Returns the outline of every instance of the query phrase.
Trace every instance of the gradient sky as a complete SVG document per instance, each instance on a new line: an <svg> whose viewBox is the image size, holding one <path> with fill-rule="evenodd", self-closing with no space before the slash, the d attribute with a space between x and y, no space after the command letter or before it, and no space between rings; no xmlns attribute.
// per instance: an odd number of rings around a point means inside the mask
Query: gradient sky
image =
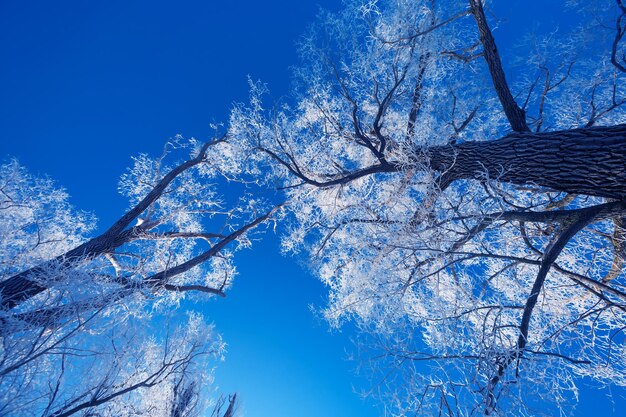
<svg viewBox="0 0 626 417"><path fill-rule="evenodd" d="M206 138L210 134L209 123L226 120L231 103L248 99L247 75L267 82L275 98L288 93L290 80L289 67L298 63L295 43L307 25L314 21L319 5L334 10L340 1L273 0L228 2L208 1L141 1L123 0L59 1L0 0L0 157L13 156L34 173L49 175L68 190L76 207L96 213L101 230L111 224L126 208L126 201L116 193L117 180L131 162L130 157L140 152L156 154L168 138L176 134ZM278 238L269 235L263 243L237 256L240 274L227 298L209 302L209 313L229 346L226 361L219 365L215 378L221 392L239 392L247 417L371 417L379 415L371 404L358 399L351 386L364 386L351 373L356 365L343 359L351 348L350 329L333 333L312 313L309 306L324 306L324 288L292 259L278 255ZM578 415L618 415L626 403L622 397L614 406L594 389L583 389ZM531 14L532 6L518 10L516 16ZM512 36L512 29L504 29L501 36ZM552 10L556 12L559 1L552 0Z"/></svg>

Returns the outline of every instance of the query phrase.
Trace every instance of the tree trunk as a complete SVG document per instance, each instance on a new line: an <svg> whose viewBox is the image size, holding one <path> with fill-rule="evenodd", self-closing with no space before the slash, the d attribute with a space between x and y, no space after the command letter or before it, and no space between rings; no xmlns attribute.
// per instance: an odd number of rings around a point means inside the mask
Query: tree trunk
<svg viewBox="0 0 626 417"><path fill-rule="evenodd" d="M513 133L495 141L467 142L456 145L433 147L426 150L431 158L430 162L433 169L442 173L447 183L460 179L483 179L487 177L494 180L521 185L534 185L548 188L556 191L602 197L621 200L626 198L626 124L607 127L597 127L542 133L523 132Z"/></svg>
<svg viewBox="0 0 626 417"><path fill-rule="evenodd" d="M11 277L0 283L0 304L2 308L8 310L13 308L23 301L33 297L47 289L47 286L39 283L38 278L45 280L50 280L50 269L62 269L71 265L79 259L92 258L113 250L123 244L134 233L134 228L123 232L116 236L112 236L108 232L86 242L64 254L33 268L26 270Z"/></svg>

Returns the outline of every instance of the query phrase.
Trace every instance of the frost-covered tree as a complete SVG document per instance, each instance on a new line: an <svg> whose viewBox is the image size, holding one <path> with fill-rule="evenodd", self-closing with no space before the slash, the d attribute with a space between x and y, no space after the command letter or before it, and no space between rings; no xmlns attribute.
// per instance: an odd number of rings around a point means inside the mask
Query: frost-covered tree
<svg viewBox="0 0 626 417"><path fill-rule="evenodd" d="M307 251L331 294L326 316L334 324L353 318L369 336L365 354L376 356L377 386L390 410L399 415L537 415L537 405L551 399L563 410L575 401L578 382L587 377L602 385L626 386L626 356L623 330L626 323L626 277L623 269L626 248L626 130L623 39L626 8L622 2L567 2L574 19L571 28L547 29L540 22L510 45L499 45L492 28L497 23L481 0L356 0L347 2L344 12L325 15L302 43L303 65L294 104L264 108L264 85L253 82L251 104L238 106L231 115L230 140L246 153L251 169L271 171L270 181L278 183L290 200L291 224L283 245L286 251Z"/></svg>
<svg viewBox="0 0 626 417"><path fill-rule="evenodd" d="M250 246L253 229L271 220L278 210L249 194L245 184L229 181L237 171L237 164L230 163L229 146L221 139L202 144L177 138L167 144L162 155L155 159L142 154L120 181L120 191L130 199L130 209L100 236L90 238L95 220L92 215L75 210L69 203L67 194L49 180L34 177L15 161L0 166L0 416L141 415L177 417L199 415L207 406L212 363L223 354L223 342L201 315L190 311L183 299L225 295L236 272L232 261L234 251ZM219 192L225 188L230 192L226 195Z"/></svg>

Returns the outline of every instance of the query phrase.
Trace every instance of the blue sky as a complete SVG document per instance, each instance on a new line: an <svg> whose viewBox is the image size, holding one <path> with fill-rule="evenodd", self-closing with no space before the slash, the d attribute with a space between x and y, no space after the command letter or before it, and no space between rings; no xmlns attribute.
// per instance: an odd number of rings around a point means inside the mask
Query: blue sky
<svg viewBox="0 0 626 417"><path fill-rule="evenodd" d="M76 207L97 213L100 230L108 226L122 213L128 203L116 192L118 178L138 152L159 153L166 139L178 133L205 139L212 133L208 123L225 121L233 102L248 100L247 75L266 81L276 97L288 94L291 77L289 67L297 63L296 40L315 18L319 6L336 7L336 2L304 1L247 2L238 6L229 2L187 1L57 1L0 1L0 110L0 155L16 157L33 172L48 175L68 190ZM326 416L362 417L377 416L374 408L352 393L354 364L346 360L348 329L340 335L330 333L327 326L311 312L309 305L324 305L324 288L291 259L279 255L278 238L269 235L262 244L237 255L239 276L227 298L208 302L208 313L229 346L225 362L218 365L216 381L222 393L238 392L247 417Z"/></svg>
<svg viewBox="0 0 626 417"><path fill-rule="evenodd" d="M110 225L126 207L126 201L116 193L117 179L138 152L157 153L168 138L176 134L205 138L210 134L209 123L225 121L232 103L248 99L247 75L267 82L275 98L287 94L290 82L290 66L298 64L295 42L308 24L313 23L319 5L332 9L337 8L339 1L294 1L282 0L227 2L207 1L58 1L0 0L0 155L16 157L33 172L48 175L68 190L76 207L97 213L100 229ZM239 391L247 417L317 416L368 417L379 415L374 407L353 394L352 385L362 386L351 373L356 364L345 361L346 351L351 349L349 328L334 334L312 313L308 305L323 306L325 290L295 260L278 255L278 238L269 235L264 243L238 256L240 275L226 299L209 302L208 312L229 345L226 363L220 364L215 378L223 392ZM593 389L583 389L579 414L618 415L609 402ZM532 7L518 12L530 14ZM558 2L550 2L555 10Z"/></svg>

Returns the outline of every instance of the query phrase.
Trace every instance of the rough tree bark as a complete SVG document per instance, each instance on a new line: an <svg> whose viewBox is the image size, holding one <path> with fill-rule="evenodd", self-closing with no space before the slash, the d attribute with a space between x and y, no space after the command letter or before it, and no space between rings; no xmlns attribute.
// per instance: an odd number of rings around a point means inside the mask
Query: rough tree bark
<svg viewBox="0 0 626 417"><path fill-rule="evenodd" d="M482 180L489 178L508 183L543 187L557 191L621 200L626 198L626 124L604 127L595 127L536 133L528 131L512 133L496 140L455 143L415 150L414 159L419 162L425 156L430 168L440 173L442 189L455 180L470 179ZM336 176L327 176L323 180L311 178L301 169L267 149L261 149L287 168L292 173L306 183L319 187L329 187L346 184L356 179L378 173L390 173L403 171L404 165L383 158L376 164Z"/></svg>
<svg viewBox="0 0 626 417"><path fill-rule="evenodd" d="M523 132L511 134L494 141L476 142L467 142L462 144L430 148L426 151L430 156L430 164L433 169L443 173L444 184L459 179L479 179L487 177L501 181L521 185L535 185L559 191L621 200L626 198L626 124L607 127L597 127L540 133Z"/></svg>

